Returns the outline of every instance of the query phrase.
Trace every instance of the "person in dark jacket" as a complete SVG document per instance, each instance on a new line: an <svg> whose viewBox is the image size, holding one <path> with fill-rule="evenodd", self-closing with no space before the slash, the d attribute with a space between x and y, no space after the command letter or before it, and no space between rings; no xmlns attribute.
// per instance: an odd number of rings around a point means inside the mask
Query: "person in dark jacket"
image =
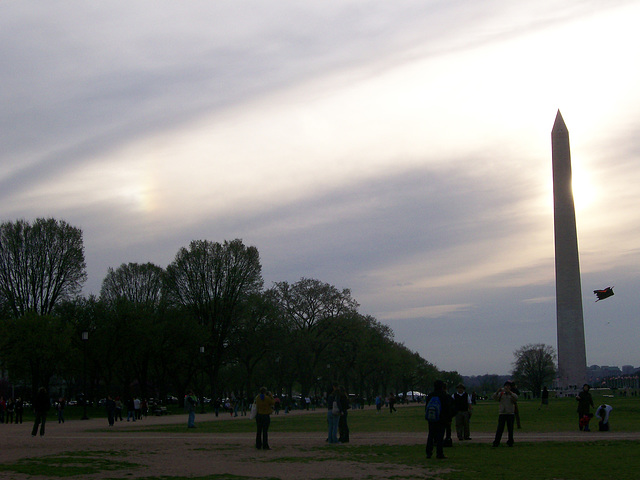
<svg viewBox="0 0 640 480"><path fill-rule="evenodd" d="M457 436L459 441L470 440L470 419L472 411L472 404L471 395L467 394L465 390L465 386L462 384L457 384L456 391L452 396L456 413L455 415Z"/></svg>
<svg viewBox="0 0 640 480"><path fill-rule="evenodd" d="M426 457L431 458L433 453L434 445L436 449L436 457L442 459L446 458L444 454L444 437L446 426L451 422L451 399L447 393L445 383L441 380L434 381L434 391L426 397L426 411L425 415L428 421L429 429L426 446ZM430 407L434 402L439 404L436 415L430 415ZM439 401L430 402L435 396Z"/></svg>
<svg viewBox="0 0 640 480"><path fill-rule="evenodd" d="M347 393L345 387L341 386L339 388L339 396L340 416L338 424L339 440L340 443L349 443L349 429L347 419L350 406L349 398Z"/></svg>
<svg viewBox="0 0 640 480"><path fill-rule="evenodd" d="M15 423L17 424L21 424L23 423L23 419L24 403L21 397L18 397L15 403L15 416L16 414Z"/></svg>
<svg viewBox="0 0 640 480"><path fill-rule="evenodd" d="M587 420L586 425L586 429L584 423L580 421L585 417L589 418L593 416L590 411L590 407L594 407L594 403L592 397L590 393L590 385L584 384L581 392L575 397L578 402L578 408L577 410L579 422L579 429L582 431L589 431L588 422Z"/></svg>
<svg viewBox="0 0 640 480"><path fill-rule="evenodd" d="M31 435L35 437L38 431L38 427L40 426L40 437L44 436L45 431L46 415L51 406L49 397L47 391L44 387L40 387L35 398L33 405L35 413L35 420Z"/></svg>
<svg viewBox="0 0 640 480"><path fill-rule="evenodd" d="M108 419L108 423L110 427L114 426L116 411L116 403L113 399L111 395L108 395L106 400L106 404L105 405Z"/></svg>

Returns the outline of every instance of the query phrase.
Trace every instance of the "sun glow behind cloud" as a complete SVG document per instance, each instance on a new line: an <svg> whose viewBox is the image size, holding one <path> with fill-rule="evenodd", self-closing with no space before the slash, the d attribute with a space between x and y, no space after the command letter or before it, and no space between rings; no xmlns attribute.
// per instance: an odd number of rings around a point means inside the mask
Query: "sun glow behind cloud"
<svg viewBox="0 0 640 480"><path fill-rule="evenodd" d="M603 100L592 100L592 91L605 85L610 75L601 65L617 65L621 60L612 49L601 46L601 37L623 41L633 16L621 9L606 15L532 31L503 42L487 42L460 51L375 63L337 72L204 116L192 123L134 140L105 153L103 159L79 169L53 189L31 194L38 198L55 197L73 203L78 197L111 204L129 216L151 224L165 218L177 227L199 222L203 217L216 218L248 211L266 211L335 189L411 168L457 164L466 172L505 172L538 182L545 197L534 197L518 208L551 212L550 173L550 128L556 108L562 109L574 139L574 194L578 213L600 200L601 190L588 172L595 158L585 139L594 136L605 118L613 118L632 90L639 75L617 80L619 87ZM464 275L446 275L446 283L464 282L515 268L518 256L502 255L488 268L477 260L470 259ZM549 251L545 245L534 257L547 258ZM408 269L397 278L410 276Z"/></svg>
<svg viewBox="0 0 640 480"><path fill-rule="evenodd" d="M407 2L392 6L376 1L364 9L356 2L321 2L310 9L289 3L253 8L267 12L247 19L242 5L210 7L206 2L187 8L163 2L129 11L116 33L112 26L120 10L109 7L96 23L95 9L77 8L56 21L60 42L48 49L37 34L47 22L31 16L29 3L19 7L23 17L2 19L5 39L23 38L0 48L13 66L0 98L19 114L7 122L0 182L4 179L3 215L7 218L54 215L83 227L88 255L93 292L107 268L123 261L168 262L177 248L194 238L242 238L260 249L267 279L296 281L302 274L350 288L366 313L407 324L440 317L464 323L468 318L504 316L507 305L539 306L549 304L553 280L553 215L551 185L551 129L556 110L560 108L570 130L582 272L588 274L633 268L639 236L636 113L640 107L636 20L640 17L639 2L542 1L527 4L497 0L486 2ZM418 328L405 337L432 351ZM519 297L496 303L520 288Z"/></svg>
<svg viewBox="0 0 640 480"><path fill-rule="evenodd" d="M601 190L588 172L596 157L585 138L595 136L605 120L614 118L634 91L639 71L616 80L617 88L599 100L592 93L610 83L611 69L625 61L609 45L626 40L639 7L631 6L597 16L536 29L503 41L487 41L442 54L407 55L403 60L381 58L377 63L331 73L287 89L203 116L193 122L133 140L103 154L103 158L77 169L65 182L29 193L40 200L51 196L73 203L79 197L116 205L124 214L153 221L161 217L180 225L196 222L203 217L230 216L248 209L260 211L276 208L329 190L421 166L458 164L466 171L499 171L516 166L513 174L537 179L545 196L528 200L550 211L550 125L556 109L562 109L574 138L574 194L578 213L600 200ZM486 32L499 27L487 24ZM481 155L480 165L472 162Z"/></svg>

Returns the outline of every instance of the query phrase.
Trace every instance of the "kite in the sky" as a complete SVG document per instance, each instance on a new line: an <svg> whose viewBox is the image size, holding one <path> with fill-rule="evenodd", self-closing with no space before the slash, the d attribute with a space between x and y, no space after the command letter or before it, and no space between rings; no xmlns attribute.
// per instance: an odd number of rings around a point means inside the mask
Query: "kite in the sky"
<svg viewBox="0 0 640 480"><path fill-rule="evenodd" d="M594 290L594 293L597 297L596 303L597 301L605 299L614 295L613 289L612 288L614 287L607 287L604 289L598 290Z"/></svg>

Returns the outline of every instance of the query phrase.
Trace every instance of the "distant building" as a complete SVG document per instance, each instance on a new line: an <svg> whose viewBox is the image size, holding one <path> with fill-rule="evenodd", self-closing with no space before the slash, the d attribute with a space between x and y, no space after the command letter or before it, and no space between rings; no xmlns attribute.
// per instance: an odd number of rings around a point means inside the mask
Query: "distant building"
<svg viewBox="0 0 640 480"><path fill-rule="evenodd" d="M622 370L616 366L606 366L592 365L588 367L587 374L588 382L596 386L601 381L606 378L611 377L619 376L623 374Z"/></svg>
<svg viewBox="0 0 640 480"><path fill-rule="evenodd" d="M622 368L622 374L625 375L630 375L635 373L635 372L640 369L631 365L623 365Z"/></svg>

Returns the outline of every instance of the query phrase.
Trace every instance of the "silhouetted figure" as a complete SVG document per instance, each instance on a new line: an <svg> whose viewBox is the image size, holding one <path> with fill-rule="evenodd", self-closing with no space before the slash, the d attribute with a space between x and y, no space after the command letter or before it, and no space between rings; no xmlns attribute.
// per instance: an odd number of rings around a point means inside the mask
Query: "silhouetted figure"
<svg viewBox="0 0 640 480"><path fill-rule="evenodd" d="M44 387L40 387L33 404L35 415L35 420L31 435L35 437L38 431L38 427L40 426L40 436L44 436L45 432L46 417L47 413L51 406L50 400L47 391Z"/></svg>

